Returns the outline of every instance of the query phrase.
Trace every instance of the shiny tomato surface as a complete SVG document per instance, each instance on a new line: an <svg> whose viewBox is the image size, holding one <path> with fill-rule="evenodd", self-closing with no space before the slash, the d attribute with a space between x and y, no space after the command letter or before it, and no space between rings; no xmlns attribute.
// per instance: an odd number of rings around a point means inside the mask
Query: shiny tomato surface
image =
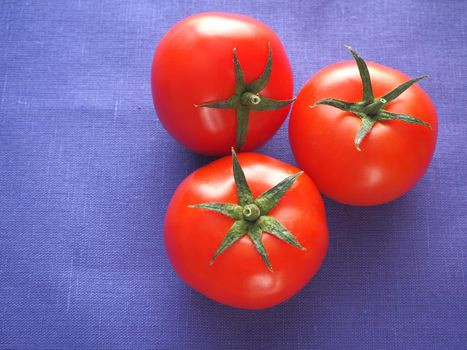
<svg viewBox="0 0 467 350"><path fill-rule="evenodd" d="M260 94L267 97L280 100L292 99L293 83L291 68L285 51L277 35L266 25L252 18L235 14L219 13L202 13L184 19L169 30L160 42L155 52L152 67L152 91L155 108L160 121L167 131L179 142L194 151L208 155L227 155L235 144L236 122L236 111L232 109L196 108L195 105L227 99L235 93L235 75L233 59L233 49L235 48L247 84L259 77L263 71L267 62L270 42L273 57L272 70L269 82ZM284 121L289 111L290 106L270 111L251 111L245 146L241 149L246 151L259 147L272 137Z"/></svg>
<svg viewBox="0 0 467 350"><path fill-rule="evenodd" d="M293 107L289 127L289 137L294 155L299 165L313 180L321 192L334 200L350 205L374 205L388 202L401 196L414 186L427 170L435 148L437 133L437 117L435 108L430 98L417 83L387 105L386 110L391 112L407 114L420 119L430 124L431 128L421 125L410 124L397 120L377 122L361 144L361 151L356 150L354 138L360 128L360 119L352 113L339 110L330 106L321 105L310 108L317 101L326 98L332 98L352 102L360 101L362 97L362 84L355 61L339 63L326 67L310 79L301 90ZM375 96L382 96L410 78L399 71L376 63L367 62Z"/></svg>
<svg viewBox="0 0 467 350"><path fill-rule="evenodd" d="M305 174L301 175L269 214L283 224L295 237L306 250L300 250L267 233L263 233L262 239L272 266L272 272L268 269L248 236L244 236L221 254L211 266L210 262L234 220L215 212L188 207L189 205L212 202L237 203L237 194L232 169L232 157L223 157L195 171L182 182L176 191L169 205L165 221L165 242L169 258L178 275L190 286L204 295L221 303L236 307L250 309L260 309L270 307L282 302L300 291L318 270L325 256L328 244L327 226L324 206L320 195L310 178ZM271 188L288 176L300 172L297 168L272 158L254 153L240 153L238 158L254 197Z"/></svg>

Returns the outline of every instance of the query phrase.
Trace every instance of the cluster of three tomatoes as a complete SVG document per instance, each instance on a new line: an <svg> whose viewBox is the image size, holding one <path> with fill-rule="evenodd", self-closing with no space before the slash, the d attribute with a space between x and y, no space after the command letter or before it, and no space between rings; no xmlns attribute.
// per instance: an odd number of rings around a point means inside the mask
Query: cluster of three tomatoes
<svg viewBox="0 0 467 350"><path fill-rule="evenodd" d="M207 155L225 156L195 171L180 184L168 206L165 222L165 242L169 258L179 276L191 287L212 299L230 306L251 309L261 309L276 305L296 294L318 270L326 254L328 238L325 210L320 193L341 203L352 205L376 205L396 199L413 187L426 171L434 151L437 132L436 111L429 97L417 83L422 77L411 79L397 70L362 59L356 51L348 47L354 59L327 66L312 77L294 100L292 71L285 51L277 35L266 25L250 17L223 13L203 13L184 19L169 30L157 47L152 65L152 93L157 114L164 128L179 142L195 152ZM289 164L251 151L268 141L284 122L291 108L289 139L294 156L301 170Z"/></svg>

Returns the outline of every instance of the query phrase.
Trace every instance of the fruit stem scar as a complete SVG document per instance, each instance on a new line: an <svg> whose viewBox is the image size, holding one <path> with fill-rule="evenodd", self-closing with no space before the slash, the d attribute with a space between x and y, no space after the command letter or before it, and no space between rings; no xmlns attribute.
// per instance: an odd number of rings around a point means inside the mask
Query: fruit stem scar
<svg viewBox="0 0 467 350"><path fill-rule="evenodd" d="M256 221L259 218L260 214L260 210L257 205L253 204L250 204L245 206L242 213L245 220L252 222Z"/></svg>
<svg viewBox="0 0 467 350"><path fill-rule="evenodd" d="M383 98L376 98L372 103L365 107L365 114L370 115L377 115L381 109L387 101Z"/></svg>
<svg viewBox="0 0 467 350"><path fill-rule="evenodd" d="M248 92L244 92L241 96L241 103L247 106L256 105L260 103L261 101L261 99L259 95L246 91Z"/></svg>

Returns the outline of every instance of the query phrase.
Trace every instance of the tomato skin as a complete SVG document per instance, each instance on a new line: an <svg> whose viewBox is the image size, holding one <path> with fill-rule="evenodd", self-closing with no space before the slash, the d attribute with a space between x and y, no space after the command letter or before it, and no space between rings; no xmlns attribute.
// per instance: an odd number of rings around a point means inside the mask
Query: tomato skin
<svg viewBox="0 0 467 350"><path fill-rule="evenodd" d="M165 128L177 141L196 152L208 155L227 155L235 144L236 112L230 109L197 108L193 105L227 99L235 93L235 76L233 60L233 49L237 48L237 55L243 70L245 80L248 84L258 78L264 69L268 55L268 43L271 43L273 58L272 72L269 82L260 94L275 99L291 99L293 92L293 81L291 68L285 51L277 35L266 25L252 18L235 14L219 13L203 13L186 18L178 23L167 32L156 49L152 65L152 91L155 108L160 121ZM289 112L290 106L271 111L251 111L246 142L242 150L246 151L259 147L272 137L282 124Z"/></svg>
<svg viewBox="0 0 467 350"><path fill-rule="evenodd" d="M385 203L400 197L413 187L426 171L434 153L437 135L437 117L435 108L430 98L418 84L414 85L393 101L385 109L391 112L408 114L431 124L431 128L425 126L410 124L398 120L378 122L362 142L360 152L354 146L354 138L360 128L360 118L350 113L328 106L321 105L310 108L318 99L333 98L351 102L360 101L362 97L362 84L355 61L348 61L331 65L321 70L306 83L299 94L292 110L289 126L289 139L295 158L300 166L314 181L321 192L332 199L345 204L365 206ZM399 71L373 62L367 62L375 96L381 96L411 78Z"/></svg>
<svg viewBox="0 0 467 350"><path fill-rule="evenodd" d="M191 287L210 298L224 304L244 309L260 309L270 307L282 302L297 293L311 278L318 270L325 256L328 244L327 226L324 206L320 195L310 178L305 174L300 175L294 184L269 214L281 222L297 239L306 250L302 251L267 233L263 233L263 242L272 264L273 272L269 271L248 237L244 236L225 251L210 266L210 261L232 224L234 220L221 214L188 206L194 204L212 202L237 203L236 190L232 170L232 157L223 157L197 170L187 177L178 187L169 205L165 221L165 242L169 258L177 274ZM300 170L290 165L266 156L254 153L241 153L238 157L250 187L255 197L272 187L288 176L296 173Z"/></svg>

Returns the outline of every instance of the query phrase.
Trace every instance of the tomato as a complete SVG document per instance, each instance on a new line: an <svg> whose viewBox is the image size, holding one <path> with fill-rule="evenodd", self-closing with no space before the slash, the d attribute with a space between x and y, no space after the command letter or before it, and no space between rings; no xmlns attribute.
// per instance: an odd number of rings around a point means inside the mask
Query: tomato
<svg viewBox="0 0 467 350"><path fill-rule="evenodd" d="M238 150L251 150L260 146L273 136L288 115L293 91L293 82L291 68L285 51L277 35L266 25L252 18L235 14L219 13L203 13L186 18L169 30L160 42L155 52L152 67L152 91L155 108L160 121L165 128L177 141L196 152L208 155L227 155L233 145Z"/></svg>
<svg viewBox="0 0 467 350"><path fill-rule="evenodd" d="M238 158L226 157L217 160L193 172L178 187L168 207L165 222L165 242L169 258L176 272L188 285L208 297L221 303L239 308L258 309L270 307L282 302L298 292L318 270L325 256L328 244L327 226L324 207L320 194L309 177L290 165L269 157L254 153L241 153ZM268 190L265 196L260 195Z"/></svg>
<svg viewBox="0 0 467 350"><path fill-rule="evenodd" d="M411 189L427 170L435 148L437 133L437 117L435 108L430 98L416 82L425 77L410 80L406 75L394 69L372 62L365 63L350 47L356 61L342 62L331 65L321 70L308 81L298 95L292 111L289 126L289 138L293 153L299 165L315 182L319 190L327 196L339 202L354 205L377 205L396 199ZM347 102L361 101L353 104Z"/></svg>

